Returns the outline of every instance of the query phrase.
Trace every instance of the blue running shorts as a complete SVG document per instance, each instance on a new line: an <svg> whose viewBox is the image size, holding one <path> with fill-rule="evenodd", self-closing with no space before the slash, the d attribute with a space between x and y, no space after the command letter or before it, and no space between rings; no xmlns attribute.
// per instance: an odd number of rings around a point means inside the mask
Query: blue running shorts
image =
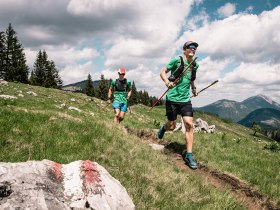
<svg viewBox="0 0 280 210"><path fill-rule="evenodd" d="M113 102L113 107L114 109L118 109L122 112L126 112L128 108L128 104L126 103Z"/></svg>

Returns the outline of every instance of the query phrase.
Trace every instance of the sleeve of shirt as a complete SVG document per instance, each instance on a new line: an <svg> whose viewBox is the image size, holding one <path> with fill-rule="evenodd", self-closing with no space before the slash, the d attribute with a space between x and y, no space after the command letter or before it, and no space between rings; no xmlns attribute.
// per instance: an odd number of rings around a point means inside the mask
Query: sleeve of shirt
<svg viewBox="0 0 280 210"><path fill-rule="evenodd" d="M131 88L132 84L130 80L127 80L128 88L132 89Z"/></svg>
<svg viewBox="0 0 280 210"><path fill-rule="evenodd" d="M109 87L113 88L115 86L115 82L117 81L113 80L112 79L111 86Z"/></svg>
<svg viewBox="0 0 280 210"><path fill-rule="evenodd" d="M175 56L177 57L172 58L166 66L167 69L172 71L176 69L180 63L180 59L179 56Z"/></svg>

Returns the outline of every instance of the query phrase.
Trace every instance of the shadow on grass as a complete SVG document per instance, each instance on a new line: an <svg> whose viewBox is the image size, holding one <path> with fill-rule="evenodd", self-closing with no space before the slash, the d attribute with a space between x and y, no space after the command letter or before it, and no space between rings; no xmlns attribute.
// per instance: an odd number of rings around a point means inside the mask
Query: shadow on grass
<svg viewBox="0 0 280 210"><path fill-rule="evenodd" d="M180 154L181 155L186 146L184 145L186 144L180 144L177 142L173 142L169 143L169 144L165 146L165 150L166 149L171 152L174 153Z"/></svg>

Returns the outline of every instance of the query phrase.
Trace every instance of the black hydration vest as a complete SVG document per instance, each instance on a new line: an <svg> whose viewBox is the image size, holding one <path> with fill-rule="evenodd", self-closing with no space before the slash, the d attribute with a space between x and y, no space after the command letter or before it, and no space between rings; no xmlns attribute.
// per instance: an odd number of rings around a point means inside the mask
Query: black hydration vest
<svg viewBox="0 0 280 210"><path fill-rule="evenodd" d="M176 70L168 77L168 79L170 82L174 82L177 78L179 78L184 70L184 62L182 56L178 56L180 57L180 66L178 66ZM191 81L194 81L196 78L196 65L195 60L192 64L191 69Z"/></svg>
<svg viewBox="0 0 280 210"><path fill-rule="evenodd" d="M122 92L123 92L127 91L128 87L127 83L127 79L126 78L123 80L116 79L115 84L115 91Z"/></svg>

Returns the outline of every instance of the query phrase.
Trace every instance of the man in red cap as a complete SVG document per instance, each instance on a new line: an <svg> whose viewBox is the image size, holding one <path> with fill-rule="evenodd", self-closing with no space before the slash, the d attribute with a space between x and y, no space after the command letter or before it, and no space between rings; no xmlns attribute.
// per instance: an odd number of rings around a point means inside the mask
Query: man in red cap
<svg viewBox="0 0 280 210"><path fill-rule="evenodd" d="M120 68L118 71L119 78L115 80L112 80L112 82L108 92L108 102L111 103L112 101L112 95L114 96L113 107L115 112L114 123L117 124L121 122L124 118L126 112L128 108L128 101L131 96L131 91L132 93L131 86L131 81L126 79L125 76L126 72L125 68Z"/></svg>
<svg viewBox="0 0 280 210"><path fill-rule="evenodd" d="M161 78L169 89L166 96L166 114L168 122L161 127L157 133L158 139L162 139L166 130L174 130L176 126L177 115L181 115L186 129L185 137L186 141L186 150L184 150L182 154L183 158L190 168L195 169L197 168L197 164L193 158L192 152L193 142L193 112L192 105L190 99L190 87L194 96L197 96L196 88L194 82L196 76L196 72L199 66L197 63L193 62L191 66L185 71L183 71L193 60L198 44L192 41L187 41L183 46L183 55L174 57L162 70L160 74ZM175 79L179 77L180 74L180 78L176 84L173 83ZM166 74L171 70L171 75L168 79ZM183 75L180 72L178 75L178 71L184 72Z"/></svg>

